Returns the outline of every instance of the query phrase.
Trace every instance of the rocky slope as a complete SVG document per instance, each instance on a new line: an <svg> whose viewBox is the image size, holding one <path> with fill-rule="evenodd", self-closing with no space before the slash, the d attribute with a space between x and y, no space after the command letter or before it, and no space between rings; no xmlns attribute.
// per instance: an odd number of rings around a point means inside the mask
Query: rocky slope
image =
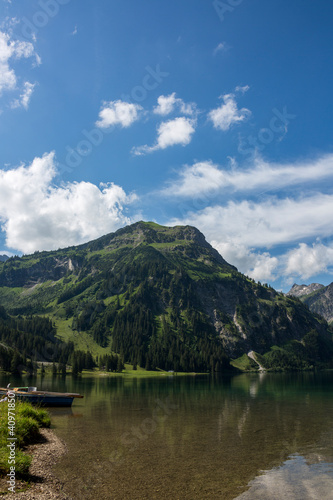
<svg viewBox="0 0 333 500"><path fill-rule="evenodd" d="M314 292L323 288L324 288L324 285L316 283L311 283L313 284L307 285L304 284L300 285L294 284L290 290L287 294L288 296L292 296L300 298L310 294Z"/></svg>
<svg viewBox="0 0 333 500"><path fill-rule="evenodd" d="M300 298L308 306L311 311L324 317L328 323L333 322L333 283L329 284L331 285L326 286L317 284L303 285L294 285L288 293L289 296L296 296Z"/></svg>

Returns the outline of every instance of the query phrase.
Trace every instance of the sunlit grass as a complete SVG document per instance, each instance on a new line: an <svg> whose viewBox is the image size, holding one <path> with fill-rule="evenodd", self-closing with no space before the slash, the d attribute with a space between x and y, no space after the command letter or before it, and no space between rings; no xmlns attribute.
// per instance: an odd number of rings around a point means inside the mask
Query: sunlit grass
<svg viewBox="0 0 333 500"><path fill-rule="evenodd" d="M24 453L22 448L30 443L34 442L39 435L39 429L42 427L49 427L51 422L48 412L44 409L37 408L25 402L16 401L15 410L9 409L15 416L15 424L14 437L16 438L15 445L15 474L27 474L31 463L32 457ZM8 443L14 441L9 441L8 414L8 403L4 402L0 404L0 476L5 476L10 470Z"/></svg>

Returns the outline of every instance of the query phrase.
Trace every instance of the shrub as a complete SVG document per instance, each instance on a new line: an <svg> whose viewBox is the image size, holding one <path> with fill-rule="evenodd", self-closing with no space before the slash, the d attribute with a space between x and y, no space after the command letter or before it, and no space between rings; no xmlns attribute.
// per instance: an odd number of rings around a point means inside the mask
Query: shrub
<svg viewBox="0 0 333 500"><path fill-rule="evenodd" d="M23 452L21 448L37 439L39 435L39 429L42 427L50 427L50 418L47 411L33 406L28 403L17 401L15 407L15 435L16 439L15 460L15 473L23 475L28 473L32 458ZM8 404L5 402L0 404L0 475L6 475L9 471L10 464L8 464L9 448L7 447L9 434L8 433Z"/></svg>

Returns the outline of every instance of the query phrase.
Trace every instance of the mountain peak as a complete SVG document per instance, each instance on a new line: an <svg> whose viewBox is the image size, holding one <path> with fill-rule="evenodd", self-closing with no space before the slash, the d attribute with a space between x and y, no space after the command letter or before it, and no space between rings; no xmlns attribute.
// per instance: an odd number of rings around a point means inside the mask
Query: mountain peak
<svg viewBox="0 0 333 500"><path fill-rule="evenodd" d="M295 282L287 295L290 296L300 297L308 295L322 288L324 288L324 285L317 283L313 283L309 285L301 284L303 285L297 285Z"/></svg>
<svg viewBox="0 0 333 500"><path fill-rule="evenodd" d="M333 323L333 282L329 285L325 286L317 283L313 283L310 285L293 285L292 289L288 293L289 296L295 296L305 303L313 313L319 314L325 318L328 323Z"/></svg>
<svg viewBox="0 0 333 500"><path fill-rule="evenodd" d="M237 269L224 260L222 256L207 242L203 234L196 228L192 226L163 226L153 222L140 221L124 227L89 243L82 245L81 248L88 248L92 251L104 250L112 250L130 246L135 248L141 245L150 245L157 249L163 253L173 251L189 252L193 254L194 247L196 247L197 254L201 252L208 254L219 263L230 268L230 270L237 271Z"/></svg>
<svg viewBox="0 0 333 500"><path fill-rule="evenodd" d="M279 294L268 286L263 286L238 272L208 242L199 230L191 226L161 226L153 222L140 221L84 245L29 255L0 264L0 292L1 304L11 315L49 315L56 324L60 338L69 332L70 339L84 338L121 355L128 362L141 367L193 371L219 370L228 365L228 356L239 357L252 350L261 354L269 353L268 364L285 363L285 357L294 364L287 349L276 362L276 350L271 356L268 351L273 346L282 346L292 339L300 341L306 335L321 335L323 339L331 339L327 325L316 317L299 301ZM313 364L312 358L306 357L306 367ZM304 366L298 357L295 366Z"/></svg>
<svg viewBox="0 0 333 500"><path fill-rule="evenodd" d="M158 242L163 239L170 240L170 241L183 240L192 241L207 246L208 244L203 234L195 227L187 225L185 226L163 226L151 221L140 221L125 227L119 230L114 234L138 233L142 232L144 235L154 239Z"/></svg>

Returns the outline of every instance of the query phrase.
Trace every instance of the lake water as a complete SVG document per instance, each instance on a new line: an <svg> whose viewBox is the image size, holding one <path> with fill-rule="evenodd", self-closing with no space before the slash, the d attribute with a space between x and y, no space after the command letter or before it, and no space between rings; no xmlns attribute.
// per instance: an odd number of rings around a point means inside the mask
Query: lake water
<svg viewBox="0 0 333 500"><path fill-rule="evenodd" d="M55 473L65 484L65 490L73 499L150 499L165 499L282 500L333 499L333 372L285 374L245 374L222 378L200 377L118 378L100 377L76 379L46 378L29 381L39 388L79 392L86 396L81 400L74 400L72 409L51 409L53 426L57 435L66 441L69 452L55 465ZM23 382L8 376L1 379L0 384Z"/></svg>

